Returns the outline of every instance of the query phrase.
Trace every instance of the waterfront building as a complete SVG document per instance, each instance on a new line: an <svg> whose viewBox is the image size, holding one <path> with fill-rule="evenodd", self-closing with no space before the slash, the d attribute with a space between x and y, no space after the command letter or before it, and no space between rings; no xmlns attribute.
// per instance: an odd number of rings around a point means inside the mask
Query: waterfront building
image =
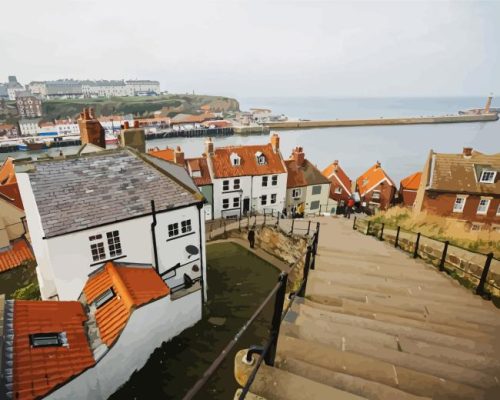
<svg viewBox="0 0 500 400"><path fill-rule="evenodd" d="M330 189L330 198L338 203L339 207L343 207L352 194L352 181L341 167L337 159L334 162L325 168L322 172L323 175L330 180L331 184Z"/></svg>
<svg viewBox="0 0 500 400"><path fill-rule="evenodd" d="M421 180L422 172L416 172L404 178L400 183L399 196L399 200L403 206L410 208L413 207L419 185Z"/></svg>
<svg viewBox="0 0 500 400"><path fill-rule="evenodd" d="M0 124L0 136L16 136L18 135L18 131L16 126L12 124Z"/></svg>
<svg viewBox="0 0 500 400"><path fill-rule="evenodd" d="M213 218L233 218L245 215L250 212L281 212L285 206L287 175L286 167L279 148L279 138L278 134L272 134L268 144L260 145L232 146L215 148L214 143L210 138L205 142L205 154L213 186Z"/></svg>
<svg viewBox="0 0 500 400"><path fill-rule="evenodd" d="M305 154L302 147L296 147L293 151L289 159L285 161L287 173L286 211L288 215L293 215L297 213L306 215L311 214L316 214L320 212L325 212L329 213L335 210L336 201L330 201L329 197L330 189L330 182L310 161L305 158Z"/></svg>
<svg viewBox="0 0 500 400"><path fill-rule="evenodd" d="M16 100L17 93L20 92L24 91L25 89L17 80L16 76L9 76L8 79L7 86L6 84L8 99L11 100Z"/></svg>
<svg viewBox="0 0 500 400"><path fill-rule="evenodd" d="M356 181L356 189L359 194L361 201L367 207L375 211L378 210L387 210L392 205L396 191L396 185L383 169L380 162L377 161L374 165L360 176Z"/></svg>
<svg viewBox="0 0 500 400"><path fill-rule="evenodd" d="M46 87L45 82L41 81L31 81L27 86L28 89L33 95L42 97L42 98L46 96Z"/></svg>
<svg viewBox="0 0 500 400"><path fill-rule="evenodd" d="M436 153L431 150L422 172L422 176L415 200L414 209L416 213L427 213L465 222L470 229L475 231L492 228L496 229L500 228L500 153L486 155L466 146L461 154L452 154Z"/></svg>
<svg viewBox="0 0 500 400"><path fill-rule="evenodd" d="M80 81L69 79L60 79L62 80L50 81L45 82L45 97L48 99L64 99L81 98L83 97L82 84Z"/></svg>
<svg viewBox="0 0 500 400"><path fill-rule="evenodd" d="M42 103L40 99L28 92L18 92L16 99L16 105L20 118L36 118L42 116Z"/></svg>
<svg viewBox="0 0 500 400"><path fill-rule="evenodd" d="M131 95L130 88L125 84L124 80L98 80L96 81L86 81L82 82L82 90L84 97L90 98L97 97L113 97L115 96L120 97L127 96Z"/></svg>
<svg viewBox="0 0 500 400"><path fill-rule="evenodd" d="M155 96L160 94L160 85L159 81L147 80L129 80L125 82L128 92L130 96L149 96L153 95Z"/></svg>
<svg viewBox="0 0 500 400"><path fill-rule="evenodd" d="M34 118L36 119L23 119L19 120L18 124L19 126L19 130L22 136L34 136L38 135L39 131L39 125L40 119Z"/></svg>

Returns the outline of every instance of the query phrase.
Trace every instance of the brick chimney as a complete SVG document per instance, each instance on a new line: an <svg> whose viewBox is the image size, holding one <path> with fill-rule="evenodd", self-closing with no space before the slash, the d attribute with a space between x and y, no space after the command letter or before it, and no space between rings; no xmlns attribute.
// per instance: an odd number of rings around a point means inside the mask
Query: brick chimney
<svg viewBox="0 0 500 400"><path fill-rule="evenodd" d="M80 112L80 117L78 120L78 124L80 132L81 139L81 143L84 144L90 143L100 147L105 148L106 147L105 140L105 133L104 129L100 123L95 117L92 108L85 108L81 114Z"/></svg>
<svg viewBox="0 0 500 400"><path fill-rule="evenodd" d="M184 165L185 158L184 157L184 152L182 151L180 146L177 146L174 152L174 161L175 163L180 165Z"/></svg>
<svg viewBox="0 0 500 400"><path fill-rule="evenodd" d="M339 160L338 162L338 160L334 160L333 164L334 170L335 171L339 170L338 169Z"/></svg>
<svg viewBox="0 0 500 400"><path fill-rule="evenodd" d="M297 147L293 150L292 157L296 162L299 167L300 167L304 164L305 156L304 152L302 147Z"/></svg>
<svg viewBox="0 0 500 400"><path fill-rule="evenodd" d="M471 147L464 147L463 150L463 156L466 158L468 158L472 156L472 154L473 148Z"/></svg>
<svg viewBox="0 0 500 400"><path fill-rule="evenodd" d="M377 169L381 168L381 164L380 161L377 160L376 165L376 169Z"/></svg>
<svg viewBox="0 0 500 400"><path fill-rule="evenodd" d="M144 154L146 150L145 141L145 129L136 127L135 126L138 125L138 121L134 121L134 125L133 129L129 127L129 123L125 120L124 127L120 133L120 145L123 147L130 147Z"/></svg>
<svg viewBox="0 0 500 400"><path fill-rule="evenodd" d="M278 134L276 133L272 133L271 135L270 142L272 146L273 152L276 153L279 151L280 143L280 138Z"/></svg>
<svg viewBox="0 0 500 400"><path fill-rule="evenodd" d="M211 137L209 137L205 142L205 152L207 155L207 157L210 157L214 155L214 144Z"/></svg>

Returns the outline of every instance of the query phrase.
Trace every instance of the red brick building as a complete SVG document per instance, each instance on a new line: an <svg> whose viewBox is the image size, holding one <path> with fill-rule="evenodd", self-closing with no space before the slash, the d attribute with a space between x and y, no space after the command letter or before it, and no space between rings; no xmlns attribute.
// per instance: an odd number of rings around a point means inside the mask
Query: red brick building
<svg viewBox="0 0 500 400"><path fill-rule="evenodd" d="M373 210L379 209L384 210L388 209L393 202L396 191L396 185L392 180L385 172L382 168L380 162L378 162L369 169L356 180L356 187L361 199L362 204L365 203L365 206Z"/></svg>
<svg viewBox="0 0 500 400"><path fill-rule="evenodd" d="M470 223L473 230L487 229L500 226L500 185L498 173L500 169L500 153L488 155L475 151L471 148L464 148L462 154L449 154L435 153L431 150L423 171L421 181L415 202L415 211L428 213L461 220Z"/></svg>
<svg viewBox="0 0 500 400"><path fill-rule="evenodd" d="M399 195L399 199L402 205L409 208L413 207L418 189L421 181L422 172L417 172L403 179L400 183Z"/></svg>
<svg viewBox="0 0 500 400"><path fill-rule="evenodd" d="M326 178L330 180L331 184L330 189L330 198L338 202L339 206L343 206L347 201L352 194L351 187L352 189L352 182L345 172L340 166L338 160L336 160L323 170L322 173Z"/></svg>

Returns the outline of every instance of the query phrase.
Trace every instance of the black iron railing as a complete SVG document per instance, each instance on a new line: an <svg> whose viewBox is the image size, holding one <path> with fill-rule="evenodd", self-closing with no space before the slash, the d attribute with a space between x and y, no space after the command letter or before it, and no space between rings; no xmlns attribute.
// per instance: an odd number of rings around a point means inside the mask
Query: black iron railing
<svg viewBox="0 0 500 400"><path fill-rule="evenodd" d="M274 300L274 306L273 315L266 344L262 347L256 346L252 346L247 356L256 353L261 355L256 364L239 398L244 399L256 375L259 368L263 362L270 366L274 365L279 334L281 324L286 314L292 305L296 297L304 297L305 295L308 277L310 269L314 269L319 237L319 222L314 222L312 228L308 226L310 232L314 229L312 236L308 238L308 243L307 248L291 265L288 270L281 273L276 284L256 310L252 316L245 323L234 337L226 346L202 376L183 398L183 400L189 400L194 398L214 374L242 336L246 331L262 313L266 307ZM283 309L285 302L288 279L289 274L297 268L301 263L304 259L303 275L298 290L289 294L289 302L285 311Z"/></svg>

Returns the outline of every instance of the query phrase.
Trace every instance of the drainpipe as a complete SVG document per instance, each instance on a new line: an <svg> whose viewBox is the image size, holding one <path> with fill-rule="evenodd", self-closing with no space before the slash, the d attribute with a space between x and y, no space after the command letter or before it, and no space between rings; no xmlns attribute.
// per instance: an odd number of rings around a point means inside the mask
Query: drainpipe
<svg viewBox="0 0 500 400"><path fill-rule="evenodd" d="M200 252L200 270L201 274L200 278L201 288L202 306L205 302L204 284L204 272L203 261L204 263L203 256L203 248L204 242L203 244L202 229L202 216L201 216L203 208L203 203L197 203L197 207L199 211L199 238L200 248L199 246Z"/></svg>
<svg viewBox="0 0 500 400"><path fill-rule="evenodd" d="M156 234L155 230L157 223L156 217L155 204L154 200L151 200L151 204L153 221L151 225L151 229L153 245L154 254L155 268L157 273L159 274L159 267L157 247L156 238Z"/></svg>

